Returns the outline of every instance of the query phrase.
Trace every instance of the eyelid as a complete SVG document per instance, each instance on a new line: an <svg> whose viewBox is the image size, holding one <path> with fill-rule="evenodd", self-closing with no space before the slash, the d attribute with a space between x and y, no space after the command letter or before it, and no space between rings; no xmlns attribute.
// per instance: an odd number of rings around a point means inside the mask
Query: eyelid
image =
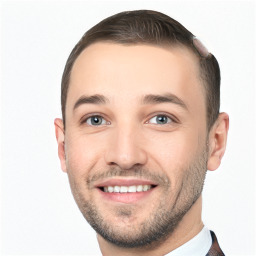
<svg viewBox="0 0 256 256"><path fill-rule="evenodd" d="M149 120L150 125L151 124L162 125L166 125L172 123L173 121L171 118L163 115L157 115L153 117ZM167 123L162 123L164 124L158 123L157 124L157 120L158 116L163 116L167 118ZM153 120L151 119L155 119L154 122L150 122L150 120Z"/></svg>
<svg viewBox="0 0 256 256"><path fill-rule="evenodd" d="M149 121L151 119L154 117L162 115L167 117L171 119L173 123L179 123L179 120L173 115L169 113L163 112L156 112L158 113L151 114L149 118L148 117L146 123L149 124L150 124ZM102 117L105 121L106 119L107 124L111 124L110 123L107 119L103 113L96 112L94 113L87 114L83 116L82 116L80 120L80 124L82 124L86 123L87 120L92 117L97 116ZM164 125L169 125L167 124L166 124ZM100 125L98 126L103 126L101 125Z"/></svg>
<svg viewBox="0 0 256 256"><path fill-rule="evenodd" d="M153 118L157 116L165 116L170 119L171 119L172 122L171 123L179 123L179 120L174 116L168 113L163 112L160 112L152 114L147 120L149 120L145 122L149 124L150 124L149 121ZM162 125L166 125L171 124L169 123L165 124Z"/></svg>
<svg viewBox="0 0 256 256"><path fill-rule="evenodd" d="M105 120L107 124L111 124L110 123L105 116L101 113L89 113L91 114L87 114L83 116L80 120L80 124L82 124L86 123L86 122L89 118L97 116L98 117L100 117ZM93 125L89 125L87 126L91 126ZM102 126L104 125L100 125L98 126Z"/></svg>

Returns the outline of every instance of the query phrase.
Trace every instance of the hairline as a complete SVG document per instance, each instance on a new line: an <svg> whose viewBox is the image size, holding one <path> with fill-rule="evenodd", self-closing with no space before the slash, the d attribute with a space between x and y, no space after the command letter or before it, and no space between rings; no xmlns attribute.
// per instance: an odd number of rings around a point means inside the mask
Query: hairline
<svg viewBox="0 0 256 256"><path fill-rule="evenodd" d="M206 117L205 115L206 121L206 125L208 128L208 122L209 122L208 118L207 109L208 106L207 101L207 95L208 91L207 86L209 86L207 83L206 78L205 80L204 75L199 59L200 57L197 51L187 45L184 44L178 41L176 42L169 42L168 40L164 40L158 43L154 42L119 42L109 39L99 38L85 45L85 47L81 48L78 55L77 54L75 58L72 62L72 63L68 76L66 88L67 92L66 93L65 107L63 115L63 124L65 129L66 117L66 111L68 94L70 86L71 78L73 69L76 62L83 52L88 48L93 45L100 43L112 44L125 46L129 47L130 46L151 46L164 49L166 50L175 49L184 49L191 53L191 56L194 56L194 61L197 68L196 68L198 72L197 75L198 80L201 84L204 96L204 102ZM209 130L210 126L207 130Z"/></svg>

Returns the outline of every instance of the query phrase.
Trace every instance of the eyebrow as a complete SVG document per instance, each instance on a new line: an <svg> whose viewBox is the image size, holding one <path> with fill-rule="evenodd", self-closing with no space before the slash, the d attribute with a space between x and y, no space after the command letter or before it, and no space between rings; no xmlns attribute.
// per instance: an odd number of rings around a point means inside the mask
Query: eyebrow
<svg viewBox="0 0 256 256"><path fill-rule="evenodd" d="M86 96L84 95L79 98L76 102L73 109L74 110L80 106L80 105L85 104L104 104L109 103L108 97L107 99L105 96L98 94L97 94L90 96Z"/></svg>
<svg viewBox="0 0 256 256"><path fill-rule="evenodd" d="M184 101L180 99L180 98L175 95L171 93L166 93L162 95L149 94L144 96L142 100L142 104L150 104L167 103L171 103L176 104L187 110L188 110L188 108Z"/></svg>
<svg viewBox="0 0 256 256"><path fill-rule="evenodd" d="M187 110L188 110L188 108L184 101L175 95L171 93L160 94L162 95L152 94L148 94L141 98L141 104L145 105L150 104L168 103L172 103L178 105ZM84 95L79 98L76 102L73 108L73 111L81 105L86 104L98 104L96 105L106 104L110 102L108 98L107 98L103 95L99 94L95 94L95 95L88 96Z"/></svg>

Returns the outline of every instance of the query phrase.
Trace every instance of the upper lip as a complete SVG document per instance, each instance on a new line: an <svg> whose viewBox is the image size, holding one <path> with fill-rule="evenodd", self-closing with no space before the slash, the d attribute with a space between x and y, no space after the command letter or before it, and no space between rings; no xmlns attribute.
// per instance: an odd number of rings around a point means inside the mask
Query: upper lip
<svg viewBox="0 0 256 256"><path fill-rule="evenodd" d="M151 185L156 186L157 184L152 181L145 179L127 178L127 177L125 178L111 178L100 181L95 183L95 187L99 187L116 186L124 186L141 185Z"/></svg>

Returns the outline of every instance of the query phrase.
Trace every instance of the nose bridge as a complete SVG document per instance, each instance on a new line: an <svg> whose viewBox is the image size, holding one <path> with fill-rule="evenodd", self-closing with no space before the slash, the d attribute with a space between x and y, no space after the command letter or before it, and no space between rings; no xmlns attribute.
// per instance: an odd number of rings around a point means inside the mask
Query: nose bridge
<svg viewBox="0 0 256 256"><path fill-rule="evenodd" d="M123 169L130 169L136 165L143 165L147 161L147 157L146 153L143 148L142 138L140 133L140 129L137 125L133 125L129 122L125 122L122 124L120 124L113 128L110 141L109 146L106 152L105 159L108 165L117 165Z"/></svg>

